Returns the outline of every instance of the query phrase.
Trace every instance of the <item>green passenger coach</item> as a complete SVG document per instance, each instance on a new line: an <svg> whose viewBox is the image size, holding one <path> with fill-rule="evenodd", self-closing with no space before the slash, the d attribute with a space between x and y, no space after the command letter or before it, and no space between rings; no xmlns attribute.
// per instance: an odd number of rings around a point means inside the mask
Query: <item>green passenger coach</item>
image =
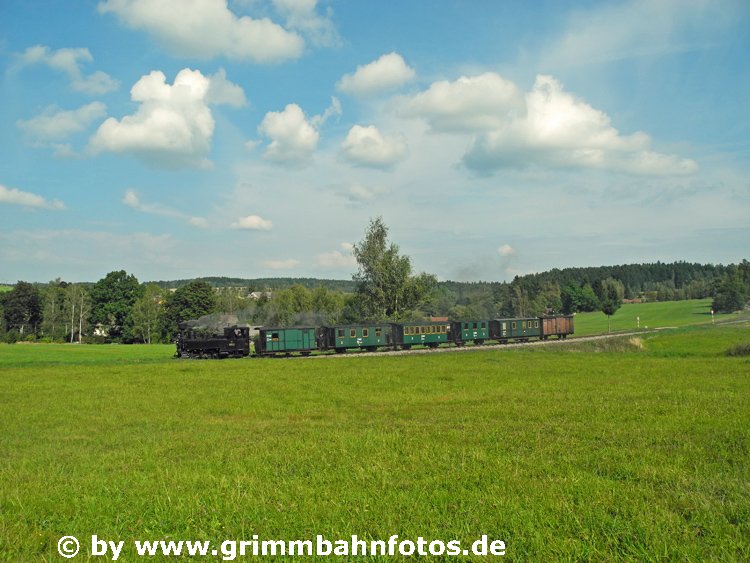
<svg viewBox="0 0 750 563"><path fill-rule="evenodd" d="M531 317L528 318L497 319L491 322L495 325L492 331L494 337L502 342L511 339L524 341L529 338L536 338L541 336L540 317Z"/></svg>
<svg viewBox="0 0 750 563"><path fill-rule="evenodd" d="M370 324L342 325L323 327L320 338L321 349L333 349L339 352L343 352L347 349L365 349L369 351L373 351L380 347L393 346L393 325L389 323Z"/></svg>
<svg viewBox="0 0 750 563"><path fill-rule="evenodd" d="M316 338L316 328L312 327L289 327L285 328L281 327L272 328L266 327L260 327L256 341L256 354L263 355L290 354L297 351L303 355L308 355L313 350L318 349L318 344Z"/></svg>
<svg viewBox="0 0 750 563"><path fill-rule="evenodd" d="M443 343L451 342L451 326L449 322L411 322L393 325L397 343L399 343L404 349L408 349L415 345L424 345L430 347L437 347Z"/></svg>
<svg viewBox="0 0 750 563"><path fill-rule="evenodd" d="M458 346L462 346L467 342L473 342L476 344L482 344L486 340L490 338L490 320L477 320L465 321L454 321L451 323L452 339Z"/></svg>

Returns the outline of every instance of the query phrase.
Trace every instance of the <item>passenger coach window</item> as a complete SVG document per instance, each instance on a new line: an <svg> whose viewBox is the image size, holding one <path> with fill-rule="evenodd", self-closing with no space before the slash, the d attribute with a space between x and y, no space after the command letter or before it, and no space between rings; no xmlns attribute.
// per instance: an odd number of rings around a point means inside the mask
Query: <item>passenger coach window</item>
<svg viewBox="0 0 750 563"><path fill-rule="evenodd" d="M515 329L517 328L517 324L516 322L512 322L512 329L516 330Z"/></svg>
<svg viewBox="0 0 750 563"><path fill-rule="evenodd" d="M338 336L339 338L343 338L344 336L344 329L338 329Z"/></svg>
<svg viewBox="0 0 750 563"><path fill-rule="evenodd" d="M382 331L381 327L376 327L375 332L376 337L381 337Z"/></svg>
<svg viewBox="0 0 750 563"><path fill-rule="evenodd" d="M365 327L362 331L362 336L366 338L369 334L369 330L366 328Z"/></svg>
<svg viewBox="0 0 750 563"><path fill-rule="evenodd" d="M481 328L484 329L486 328L486 323L484 322L481 323Z"/></svg>
<svg viewBox="0 0 750 563"><path fill-rule="evenodd" d="M350 329L350 336L351 338L355 338L356 336L356 329Z"/></svg>

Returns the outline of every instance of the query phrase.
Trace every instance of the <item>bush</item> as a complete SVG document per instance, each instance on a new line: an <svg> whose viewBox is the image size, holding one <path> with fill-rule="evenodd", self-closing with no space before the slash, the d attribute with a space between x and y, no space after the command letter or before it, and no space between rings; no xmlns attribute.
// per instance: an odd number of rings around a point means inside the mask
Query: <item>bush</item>
<svg viewBox="0 0 750 563"><path fill-rule="evenodd" d="M736 344L731 347L724 353L728 356L746 356L750 355L750 343L743 343L741 344Z"/></svg>

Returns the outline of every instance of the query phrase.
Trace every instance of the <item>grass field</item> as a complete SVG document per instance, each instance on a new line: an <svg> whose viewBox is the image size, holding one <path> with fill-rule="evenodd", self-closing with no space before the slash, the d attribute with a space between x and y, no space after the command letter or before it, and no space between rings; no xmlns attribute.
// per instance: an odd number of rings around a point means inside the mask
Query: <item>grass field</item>
<svg viewBox="0 0 750 563"><path fill-rule="evenodd" d="M110 346L0 345L0 559L14 561L61 560L56 548L59 537L74 534L84 545L77 560L86 559L90 535L126 542L120 561L135 561L134 539L237 539L307 539L321 533L331 539L359 537L459 540L468 545L483 534L506 541L508 560L625 559L750 560L750 359L723 355L731 345L750 341L750 325L737 325L693 327L615 341L574 343L566 346L394 357L270 360L175 361L172 346Z"/></svg>
<svg viewBox="0 0 750 563"><path fill-rule="evenodd" d="M712 299L625 304L612 316L611 321L612 332L634 331L638 329L638 318L640 318L640 329L651 329L669 327L679 327L698 324L708 324L712 323L711 310ZM585 336L595 334L607 333L608 329L607 317L601 311L586 313L578 313L575 317L575 336ZM740 314L715 314L714 322L720 322L739 318Z"/></svg>

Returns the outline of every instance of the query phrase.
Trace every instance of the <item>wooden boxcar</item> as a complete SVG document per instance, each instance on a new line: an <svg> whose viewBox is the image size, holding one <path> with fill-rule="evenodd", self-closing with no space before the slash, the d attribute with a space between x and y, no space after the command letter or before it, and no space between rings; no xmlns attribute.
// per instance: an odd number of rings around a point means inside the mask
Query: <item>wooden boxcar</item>
<svg viewBox="0 0 750 563"><path fill-rule="evenodd" d="M316 328L312 327L260 327L259 330L255 350L257 355L263 355L290 354L296 352L307 355L318 347L316 337Z"/></svg>
<svg viewBox="0 0 750 563"><path fill-rule="evenodd" d="M456 345L461 346L468 342L473 342L476 344L481 344L486 340L490 338L489 328L490 324L490 320L474 320L470 321L455 321L451 322L451 330L452 340Z"/></svg>
<svg viewBox="0 0 750 563"><path fill-rule="evenodd" d="M574 318L571 314L564 316L557 316L541 317L542 329L542 338L546 340L550 336L556 336L559 338L566 338L568 334L573 334L574 330Z"/></svg>
<svg viewBox="0 0 750 563"><path fill-rule="evenodd" d="M355 349L360 348L373 351L380 347L394 346L393 333L393 323L381 323L379 324L366 324L326 326L319 329L318 342L320 350L329 350L333 349L340 353L348 349Z"/></svg>
<svg viewBox="0 0 750 563"><path fill-rule="evenodd" d="M414 345L424 345L430 347L437 347L442 343L452 342L451 330L451 326L449 322L436 322L425 321L421 322L411 322L399 324L393 324L394 334L394 341L405 349L409 349Z"/></svg>

